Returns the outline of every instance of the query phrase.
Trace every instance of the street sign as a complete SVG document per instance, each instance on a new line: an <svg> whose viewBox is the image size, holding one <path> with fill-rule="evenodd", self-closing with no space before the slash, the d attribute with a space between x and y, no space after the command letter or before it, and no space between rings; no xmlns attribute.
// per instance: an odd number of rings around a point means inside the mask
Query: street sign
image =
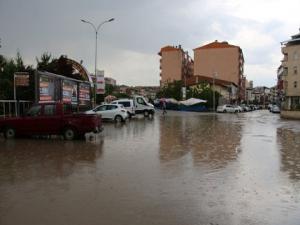
<svg viewBox="0 0 300 225"><path fill-rule="evenodd" d="M25 87L29 86L29 73L27 72L16 72L14 73L15 85L17 86L21 86Z"/></svg>
<svg viewBox="0 0 300 225"><path fill-rule="evenodd" d="M105 94L105 86L104 71L97 71L96 80L96 93L99 94Z"/></svg>

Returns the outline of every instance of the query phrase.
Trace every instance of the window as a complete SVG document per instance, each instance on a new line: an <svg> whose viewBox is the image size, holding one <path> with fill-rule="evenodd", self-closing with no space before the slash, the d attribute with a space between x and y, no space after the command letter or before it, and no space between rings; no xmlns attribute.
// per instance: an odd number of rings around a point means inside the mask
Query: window
<svg viewBox="0 0 300 225"><path fill-rule="evenodd" d="M294 81L294 88L297 88L297 81Z"/></svg>
<svg viewBox="0 0 300 225"><path fill-rule="evenodd" d="M141 98L137 98L137 103L144 105L147 105L143 99Z"/></svg>
<svg viewBox="0 0 300 225"><path fill-rule="evenodd" d="M130 107L130 102L128 101L123 101L118 103L121 104L125 107Z"/></svg>
<svg viewBox="0 0 300 225"><path fill-rule="evenodd" d="M54 116L56 111L55 109L56 109L55 105L45 105L44 110L44 115L47 116Z"/></svg>
<svg viewBox="0 0 300 225"><path fill-rule="evenodd" d="M41 105L36 105L38 106L34 106L28 110L30 111L27 112L27 116L32 116L33 117L37 116L41 114Z"/></svg>
<svg viewBox="0 0 300 225"><path fill-rule="evenodd" d="M99 111L103 111L107 110L107 106L105 105L97 107L94 111L96 112Z"/></svg>
<svg viewBox="0 0 300 225"><path fill-rule="evenodd" d="M64 114L72 114L72 105L68 104L64 104L63 106L63 110Z"/></svg>
<svg viewBox="0 0 300 225"><path fill-rule="evenodd" d="M298 74L297 73L297 66L295 66L293 67L294 75Z"/></svg>

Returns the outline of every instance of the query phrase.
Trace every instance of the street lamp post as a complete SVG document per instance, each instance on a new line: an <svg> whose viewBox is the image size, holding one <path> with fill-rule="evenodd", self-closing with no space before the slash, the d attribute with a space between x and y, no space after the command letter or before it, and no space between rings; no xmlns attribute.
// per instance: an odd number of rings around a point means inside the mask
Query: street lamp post
<svg viewBox="0 0 300 225"><path fill-rule="evenodd" d="M111 19L101 22L97 27L92 23L86 20L81 19L82 22L85 23L90 24L93 28L95 32L95 74L94 91L94 106L96 106L96 95L97 89L96 91L97 79L97 75L96 77L97 69L97 42L98 32L101 26L106 23L111 22L115 20L116 19L112 18Z"/></svg>

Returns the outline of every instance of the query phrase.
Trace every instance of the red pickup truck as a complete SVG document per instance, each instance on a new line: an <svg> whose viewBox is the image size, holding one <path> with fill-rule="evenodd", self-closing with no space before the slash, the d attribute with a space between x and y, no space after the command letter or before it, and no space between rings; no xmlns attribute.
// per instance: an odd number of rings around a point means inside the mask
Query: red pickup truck
<svg viewBox="0 0 300 225"><path fill-rule="evenodd" d="M73 113L71 105L59 103L44 103L42 104L38 104L31 107L24 116L20 117L6 118L0 119L0 132L3 132L5 138L14 138L15 136L44 135L63 135L66 140L71 140L75 138L83 136L87 132L102 132L102 123L101 116L95 114Z"/></svg>

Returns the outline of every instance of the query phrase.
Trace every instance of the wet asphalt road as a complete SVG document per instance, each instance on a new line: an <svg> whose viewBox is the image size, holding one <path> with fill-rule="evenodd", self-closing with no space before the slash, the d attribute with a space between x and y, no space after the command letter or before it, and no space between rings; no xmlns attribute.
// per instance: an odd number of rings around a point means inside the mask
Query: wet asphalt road
<svg viewBox="0 0 300 225"><path fill-rule="evenodd" d="M66 142L60 139L20 139L7 141L0 137L0 225L6 225L92 225L96 224L115 225L161 225L225 225L300 224L300 121L281 120L279 116L265 111L258 111L239 114L207 114L169 111L164 118L159 111L153 119L137 118L123 125L105 123L105 131L93 142L78 141Z"/></svg>

